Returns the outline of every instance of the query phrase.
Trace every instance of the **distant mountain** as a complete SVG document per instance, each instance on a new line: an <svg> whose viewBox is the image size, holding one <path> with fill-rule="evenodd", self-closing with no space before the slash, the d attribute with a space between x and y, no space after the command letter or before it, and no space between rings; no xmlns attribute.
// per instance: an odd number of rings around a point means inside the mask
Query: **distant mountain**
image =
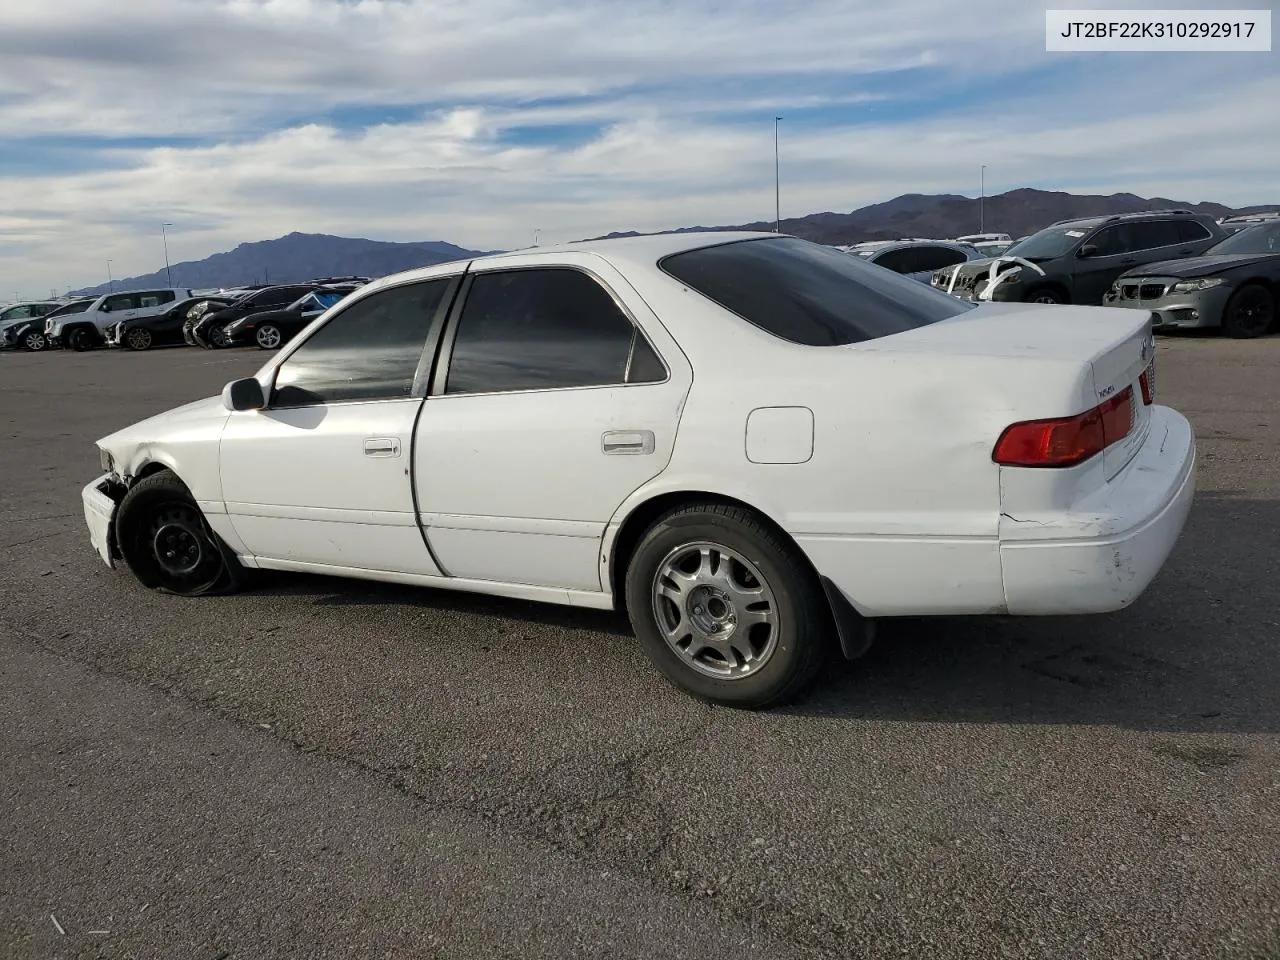
<svg viewBox="0 0 1280 960"><path fill-rule="evenodd" d="M304 281L316 277L357 275L375 278L402 271L449 261L474 257L483 253L440 241L396 243L295 232L278 239L241 244L230 251L213 255L203 260L173 264L170 269L174 286L193 288L210 288L252 283L280 283ZM168 285L165 269L150 274L116 280L111 286L117 291ZM96 295L108 292L108 284L72 291L76 294Z"/></svg>
<svg viewBox="0 0 1280 960"><path fill-rule="evenodd" d="M837 245L869 240L884 240L917 237L941 239L979 232L980 200L953 194L936 195L906 194L885 202L874 204L846 213L825 212L781 220L781 231L818 242ZM1008 233L1017 239L1062 219L1170 208L1189 209L1216 217L1280 209L1277 205L1233 209L1216 203L1189 203L1161 198L1145 198L1126 193L1107 196L1074 194L1023 188L984 198L981 220L984 231ZM676 233L700 231L774 230L774 221L760 221L739 225L707 227L683 227L659 233ZM634 231L606 235L612 237L639 235Z"/></svg>

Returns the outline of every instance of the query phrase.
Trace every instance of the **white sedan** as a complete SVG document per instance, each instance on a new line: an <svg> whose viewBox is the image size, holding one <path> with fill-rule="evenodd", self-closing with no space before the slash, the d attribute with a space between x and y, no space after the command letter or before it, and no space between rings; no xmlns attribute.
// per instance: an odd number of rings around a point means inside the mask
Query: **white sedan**
<svg viewBox="0 0 1280 960"><path fill-rule="evenodd" d="M1110 612L1132 603L1160 570L1182 529L1193 498L1195 447L1188 420L1154 401L1153 343L1146 314L1098 308L964 302L825 246L773 233L706 233L626 238L498 254L382 278L323 313L254 377L233 382L218 396L153 417L98 441L104 472L82 494L92 542L109 567L121 560L145 586L187 596L235 589L254 567L356 577L597 608L625 607L643 647L667 677L700 698L738 706L763 707L795 695L817 672L830 643L852 658L867 649L877 617L971 614L1047 615Z"/></svg>

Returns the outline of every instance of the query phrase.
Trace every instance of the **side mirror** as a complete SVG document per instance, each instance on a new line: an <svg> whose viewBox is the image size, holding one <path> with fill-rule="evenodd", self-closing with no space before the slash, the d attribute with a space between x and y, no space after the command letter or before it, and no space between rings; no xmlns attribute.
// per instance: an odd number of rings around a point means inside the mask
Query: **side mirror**
<svg viewBox="0 0 1280 960"><path fill-rule="evenodd" d="M112 309L109 304L105 303L100 307L100 312L106 313L107 312L111 312Z"/></svg>
<svg viewBox="0 0 1280 960"><path fill-rule="evenodd" d="M259 410L265 408L266 401L260 382L255 378L244 378L232 381L225 386L222 395L223 404L229 411L238 411Z"/></svg>
<svg viewBox="0 0 1280 960"><path fill-rule="evenodd" d="M1082 259L1092 257L1096 255L1098 251L1097 246L1092 244L1085 244L1078 250L1078 257Z"/></svg>

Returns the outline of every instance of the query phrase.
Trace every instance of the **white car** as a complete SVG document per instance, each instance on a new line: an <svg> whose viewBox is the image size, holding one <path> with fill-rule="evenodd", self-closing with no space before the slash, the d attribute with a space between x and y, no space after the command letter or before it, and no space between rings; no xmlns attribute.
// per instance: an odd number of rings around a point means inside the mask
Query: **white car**
<svg viewBox="0 0 1280 960"><path fill-rule="evenodd" d="M828 247L773 233L706 233L614 239L487 256L385 277L354 293L316 319L252 378L233 381L221 394L143 421L98 441L105 472L82 492L92 544L109 567L121 559L144 585L185 596L233 589L252 568L313 572L600 608L626 607L641 643L666 676L700 698L754 708L788 699L816 674L830 642L852 657L866 650L877 618L911 615L1078 614L1113 611L1133 602L1157 574L1180 533L1193 499L1195 448L1188 420L1153 401L1153 344L1147 316L1102 308L966 303Z"/></svg>

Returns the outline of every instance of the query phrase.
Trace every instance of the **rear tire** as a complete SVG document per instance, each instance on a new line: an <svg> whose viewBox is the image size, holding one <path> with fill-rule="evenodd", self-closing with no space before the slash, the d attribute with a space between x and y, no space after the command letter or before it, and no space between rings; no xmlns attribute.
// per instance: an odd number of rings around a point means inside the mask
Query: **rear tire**
<svg viewBox="0 0 1280 960"><path fill-rule="evenodd" d="M83 327L73 329L68 335L67 342L69 347L76 352L84 352L93 349L97 344L96 338L91 335L87 329Z"/></svg>
<svg viewBox="0 0 1280 960"><path fill-rule="evenodd" d="M145 328L132 328L125 333L124 343L130 350L141 351L149 349L153 344L153 337L150 331Z"/></svg>
<svg viewBox="0 0 1280 960"><path fill-rule="evenodd" d="M798 696L814 680L832 632L829 609L820 585L806 559L794 545L747 509L707 502L676 508L656 520L645 533L626 567L625 599L633 628L650 658L667 679L698 699L731 707L757 709L781 704Z"/></svg>
<svg viewBox="0 0 1280 960"><path fill-rule="evenodd" d="M117 511L116 537L123 559L140 583L151 589L181 596L198 596L231 592L241 587L245 577L244 569L229 549L212 530L185 485L170 471L164 470L136 482L125 495Z"/></svg>
<svg viewBox="0 0 1280 960"><path fill-rule="evenodd" d="M1255 338L1268 332L1274 323L1276 315L1275 298L1267 288L1257 283L1248 283L1237 290L1228 301L1223 314L1223 331L1230 337L1240 339Z"/></svg>

